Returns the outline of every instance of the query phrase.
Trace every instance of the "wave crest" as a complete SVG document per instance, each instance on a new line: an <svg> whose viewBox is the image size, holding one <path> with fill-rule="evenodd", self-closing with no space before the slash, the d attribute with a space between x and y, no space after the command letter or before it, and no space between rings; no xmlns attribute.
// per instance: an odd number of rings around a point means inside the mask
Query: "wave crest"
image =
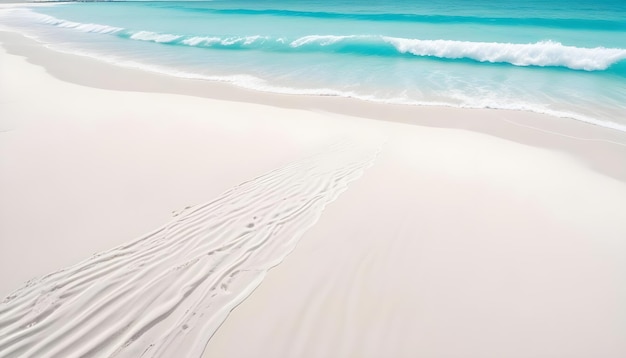
<svg viewBox="0 0 626 358"><path fill-rule="evenodd" d="M313 44L318 44L322 46L326 46L334 44L343 40L354 38L357 36L347 36L325 35L311 35L307 36L301 37L291 42L289 46L296 48L304 45Z"/></svg>
<svg viewBox="0 0 626 358"><path fill-rule="evenodd" d="M444 40L429 40L398 38L381 36L337 35L308 35L291 40L284 38L272 38L260 35L232 37L206 36L187 36L140 31L130 34L129 39L214 48L253 48L266 51L315 51L333 53L356 53L369 55L392 56L410 55L443 59L467 59L479 62L504 63L517 66L562 67L574 70L597 71L606 70L612 65L626 59L626 49L597 47L593 48L584 48L564 45L558 42L546 41L525 44Z"/></svg>
<svg viewBox="0 0 626 358"><path fill-rule="evenodd" d="M169 43L181 38L181 35L163 34L158 33L149 31L141 31L133 33L130 38L134 40L150 41L160 43Z"/></svg>
<svg viewBox="0 0 626 358"><path fill-rule="evenodd" d="M242 47L264 42L268 37L258 35L252 36L236 36L223 38L214 36L187 36L163 33L159 33L148 31L139 31L137 32L123 33L119 34L120 36L134 40L146 41L150 42L170 44L177 44L195 47L220 47L224 48L235 47Z"/></svg>
<svg viewBox="0 0 626 358"><path fill-rule="evenodd" d="M626 58L626 49L620 49L599 47L593 48L582 48L571 46L565 46L558 42L548 41L526 44L457 41L447 40L426 40L383 37L384 41L392 45L401 53L408 53L418 56L427 56L450 59L456 59L467 58L481 62L500 63L508 63L518 66L542 66L566 67L571 69L588 71L605 70L611 65Z"/></svg>
<svg viewBox="0 0 626 358"><path fill-rule="evenodd" d="M82 23L65 20L46 15L33 13L38 22L64 28L69 28L84 32L100 33L105 34L111 34L119 32L123 30L123 28L106 25L90 23Z"/></svg>
<svg viewBox="0 0 626 358"><path fill-rule="evenodd" d="M569 46L553 41L545 41L523 44L516 43L476 42L440 39L429 40L367 35L309 35L292 39L281 37L275 38L259 35L221 37L217 36L180 35L147 31L131 31L118 27L98 24L74 22L32 12L29 15L41 23L86 32L105 34L114 34L124 38L159 43L201 47L238 49L253 48L264 51L316 51L332 53L352 53L382 56L397 56L410 55L443 59L467 59L480 62L497 63L505 63L517 66L562 67L576 70L595 71L606 70L612 65L626 59L626 49L598 47L588 48Z"/></svg>

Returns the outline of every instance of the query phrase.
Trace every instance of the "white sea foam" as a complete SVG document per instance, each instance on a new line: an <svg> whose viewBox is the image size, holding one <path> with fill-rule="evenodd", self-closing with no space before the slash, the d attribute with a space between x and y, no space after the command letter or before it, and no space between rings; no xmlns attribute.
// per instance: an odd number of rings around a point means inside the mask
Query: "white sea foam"
<svg viewBox="0 0 626 358"><path fill-rule="evenodd" d="M278 169L239 185L212 201L188 211L161 228L133 242L96 255L78 264L29 282L6 298L0 305L0 357L200 357L208 341L233 308L239 304L260 284L268 270L277 265L292 251L300 238L319 218L326 205L333 201L374 162L381 143L359 145L344 143L336 145L321 153Z"/></svg>
<svg viewBox="0 0 626 358"><path fill-rule="evenodd" d="M450 59L470 59L481 62L498 63L507 63L519 66L551 66L590 71L605 70L613 64L626 59L626 49L601 47L589 48L569 46L553 41L543 41L525 44L515 43L480 42L449 40L427 40L381 36L345 35L308 35L293 40L288 44L292 48L315 44L324 47L348 40L366 41L374 48L384 43L391 45L400 53L409 53L414 55ZM214 36L196 36L187 38L183 35L160 33L149 31L139 31L131 34L130 39L166 43L182 39L183 44L191 46L210 46L218 43L224 46L241 45L248 46L261 40L266 41L270 37L258 35L222 38ZM34 12L27 9L18 9L23 16L27 16L38 22L64 28L71 28L79 31L107 34L121 32L124 28L99 24L73 22ZM285 43L285 39L279 38L273 43Z"/></svg>
<svg viewBox="0 0 626 358"><path fill-rule="evenodd" d="M193 37L182 40L181 42L186 45L191 46L205 45L209 45L221 42L222 39L218 37L201 37L197 36L199 37Z"/></svg>
<svg viewBox="0 0 626 358"><path fill-rule="evenodd" d="M560 118L568 118L591 124L624 132L626 132L626 125L612 121L596 118L591 116L564 110L553 109L546 105L541 105L514 98L508 98L497 93L488 94L484 94L480 96L472 96L459 90L455 91L450 91L446 94L457 101L451 106L455 107L473 109L494 109L520 111L532 112Z"/></svg>
<svg viewBox="0 0 626 358"><path fill-rule="evenodd" d="M426 40L382 37L383 40L392 45L401 53L409 53L419 56L428 56L451 59L467 58L482 62L501 63L508 63L518 66L553 66L566 67L571 69L592 71L597 70L605 70L611 65L626 58L626 49L597 47L593 48L583 48L563 45L557 42L548 41L526 44L479 42L444 40Z"/></svg>
<svg viewBox="0 0 626 358"><path fill-rule="evenodd" d="M562 118L568 118L591 124L626 132L626 125L614 121L599 119L592 116L569 111L550 109L548 107L511 98L504 98L493 96L476 98L459 92L446 94L452 97L455 101L430 100L426 98L422 100L417 100L401 96L392 98L329 88L300 88L276 85L258 77L245 74L221 75L207 75L133 61L126 60L112 56L65 49L54 46L54 50L97 59L114 65L183 78L229 83L240 87L263 92L296 95L329 96L351 98L370 102L422 106L431 106L476 109L494 109L527 111Z"/></svg>
<svg viewBox="0 0 626 358"><path fill-rule="evenodd" d="M268 37L256 35L254 36L232 37L226 38L220 41L221 44L227 46L237 44L249 45L259 40L264 40Z"/></svg>
<svg viewBox="0 0 626 358"><path fill-rule="evenodd" d="M181 35L165 34L148 31L140 31L132 34L129 38L136 40L148 41L160 43L166 43L174 41L181 38Z"/></svg>
<svg viewBox="0 0 626 358"><path fill-rule="evenodd" d="M349 38L354 38L357 36L347 36L325 35L308 35L310 36L305 36L297 39L291 42L290 46L295 48L298 47L309 44L316 43L322 46L327 46Z"/></svg>
<svg viewBox="0 0 626 358"><path fill-rule="evenodd" d="M35 21L41 23L64 28L69 28L84 32L98 33L107 34L116 33L123 30L123 28L106 25L90 23L82 23L59 19L55 17L38 13L25 9L21 9L20 15L29 17Z"/></svg>
<svg viewBox="0 0 626 358"><path fill-rule="evenodd" d="M292 48L308 45L328 46L343 41L357 41L364 46L388 46L400 52L447 58L457 58L465 56L478 61L503 61L522 66L563 66L578 69L601 69L626 57L626 50L605 48L579 48L548 41L532 44L516 44L410 39L374 36L310 35L293 40L282 37L272 40L270 46L286 45ZM267 92L294 94L347 97L376 102L416 105L524 110L559 117L570 118L626 132L626 125L620 124L621 118L612 114L599 113L581 108L572 110L555 109L547 103L523 102L522 97L493 98L493 96L477 98L455 99L451 93L441 95L431 98L427 95L419 99L398 95L382 96L372 93L365 93L357 89L349 90L326 87L314 88L304 88L279 84L246 74L210 75L182 69L148 64L140 60L134 61L100 53L87 53L83 50L62 48L58 45L50 45L57 50L88 56L117 65L180 77L232 83L242 87ZM137 36L154 41L173 41L190 46L203 46L245 44L269 40L262 36L247 36L226 38L213 36L180 37L176 35L145 31ZM10 19L19 16L27 16L30 20L35 19L47 21L53 24L63 21L22 8L6 8L0 15ZM91 27L79 27L84 31L110 31L106 28ZM77 28L76 23L65 22Z"/></svg>
<svg viewBox="0 0 626 358"><path fill-rule="evenodd" d="M182 39L179 43L190 46L203 46L208 47L218 44L224 46L241 45L248 46L260 40L263 41L267 39L267 37L258 35L252 36L231 37L223 38L212 36L196 36L185 38L180 35L165 34L142 31L131 36L131 39L140 40L145 40L159 42L171 42Z"/></svg>
<svg viewBox="0 0 626 358"><path fill-rule="evenodd" d="M265 40L268 38L264 36L247 36L249 37L245 37L244 40L243 44L246 45L252 44L258 40Z"/></svg>

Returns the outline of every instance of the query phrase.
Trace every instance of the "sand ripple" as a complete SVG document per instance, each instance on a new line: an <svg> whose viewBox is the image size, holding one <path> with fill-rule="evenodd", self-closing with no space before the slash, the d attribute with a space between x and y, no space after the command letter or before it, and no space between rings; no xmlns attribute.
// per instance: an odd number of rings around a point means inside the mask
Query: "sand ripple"
<svg viewBox="0 0 626 358"><path fill-rule="evenodd" d="M29 282L6 298L0 305L0 357L199 357L210 338L226 318L231 310L244 300L261 282L269 269L277 265L292 251L304 232L318 220L325 206L336 198L373 163L379 149L349 144L338 144L324 152L291 164L237 186L213 201L186 211L161 228L133 242L96 255L78 264Z"/></svg>

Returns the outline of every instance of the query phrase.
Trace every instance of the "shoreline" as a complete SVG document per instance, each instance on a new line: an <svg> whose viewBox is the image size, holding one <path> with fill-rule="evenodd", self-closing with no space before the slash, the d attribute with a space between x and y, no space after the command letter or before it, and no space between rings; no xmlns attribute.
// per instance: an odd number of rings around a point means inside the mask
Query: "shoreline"
<svg viewBox="0 0 626 358"><path fill-rule="evenodd" d="M607 106L595 108L602 100L597 102L589 101L586 107L576 111L570 111L577 106L576 100L570 99L570 105L561 106L557 105L560 109L555 109L544 100L531 101L527 103L510 98L513 102L491 105L483 103L481 98L474 98L475 102L462 104L450 99L439 102L435 100L406 100L390 98L389 101L380 98L332 89L332 87L316 89L297 88L274 86L270 83L254 85L237 79L238 75L227 75L223 78L218 74L203 75L194 71L190 72L180 72L175 68L170 68L155 66L145 63L106 58L106 54L93 54L83 53L82 50L64 49L57 48L56 51L92 58L115 66L163 75L226 84L242 89L274 94L334 97L353 99L385 105L390 104L404 106L409 106L462 109L518 111L584 122L594 125L619 131L626 132L626 126L613 119L620 118L621 114L614 111L616 109ZM513 66L544 68L556 68L563 66L571 70L587 72L599 70L603 71L609 69L602 65L588 67L584 65L559 64L526 62L518 63L514 61ZM496 64L501 62L482 58L476 59L470 56L475 61ZM517 83L514 87L523 86L525 79L518 78ZM121 28L112 27L105 31L122 32ZM263 79L251 76L253 82L265 82ZM597 60L606 56L596 54ZM534 92L545 92L541 89L535 88ZM164 34L165 38L178 35ZM591 48L581 47L582 50L591 50ZM72 22L68 22L68 26L73 26ZM588 114L592 112L598 113L596 115ZM541 40L535 44L542 44ZM602 50L598 46L595 50ZM584 85L579 87L588 87Z"/></svg>
<svg viewBox="0 0 626 358"><path fill-rule="evenodd" d="M421 107L380 104L342 98L280 95L246 90L224 84L182 79L113 66L87 58L55 52L17 34L0 33L0 103L0 198L0 272L0 295L19 287L20 282L68 267L185 218L226 194L269 173L296 173L304 179L270 183L283 189L297 181L322 192L329 182L347 186L328 196L335 200L305 221L310 224L295 247L228 316L208 342L203 357L286 356L308 358L324 356L393 357L431 356L496 357L580 356L622 357L626 351L624 303L626 210L626 134L588 124L525 112ZM140 278L134 286L124 286L124 267L141 270L136 260L127 265L105 266L101 276L75 280L70 270L58 273L87 287L85 293L51 285L58 309L70 312L33 330L16 315L16 332L25 336L18 344L34 347L45 339L75 353L121 348L130 333L113 327L139 327L155 310L126 323L132 308L99 299L102 286L118 287L138 300L154 300L157 310L173 301L148 290ZM344 138L377 153L372 162L343 162L331 154L311 166L325 173L324 162L340 173L346 168L364 168L349 179L316 180L288 166L331 146ZM274 211L273 201L259 201L252 212L227 211L211 217L225 221L223 237L238 236L262 210ZM66 294L95 300L83 312L105 312L103 324L75 319L72 303L60 298ZM147 330L149 336L197 330L202 326L179 326L178 318L166 316L163 330ZM175 297L184 297L189 285L175 286L183 275L172 275L172 280L159 283ZM121 353L134 358L149 343L147 338ZM37 279L31 282L34 307L43 309ZM189 238L192 227L162 241L175 244ZM242 192L260 198L272 191L262 185ZM63 335L70 325L84 323L91 326L74 335ZM177 253L162 273L190 262L177 262ZM217 240L208 226L201 242ZM161 250L147 250L158 259ZM111 280L108 273L121 273Z"/></svg>
<svg viewBox="0 0 626 358"><path fill-rule="evenodd" d="M231 84L182 78L114 65L83 56L64 53L49 49L45 45L16 33L0 31L0 40L9 53L26 57L29 62L43 67L52 75L60 80L94 88L123 91L176 94L227 101L268 105L288 109L300 109L437 128L463 129L486 134L523 144L545 148L565 151L583 160L596 170L626 182L626 167L619 168L602 165L602 158L614 151L626 154L626 133L573 119L556 117L532 112L497 109L480 109L390 104L370 102L359 99L341 97L279 94L242 88ZM593 152L578 145L582 142L593 143ZM117 73L116 77L92 75L111 71ZM82 73L76 73L72 70L77 67L85 69ZM464 122L461 117L472 117ZM393 119L387 118L391 111Z"/></svg>

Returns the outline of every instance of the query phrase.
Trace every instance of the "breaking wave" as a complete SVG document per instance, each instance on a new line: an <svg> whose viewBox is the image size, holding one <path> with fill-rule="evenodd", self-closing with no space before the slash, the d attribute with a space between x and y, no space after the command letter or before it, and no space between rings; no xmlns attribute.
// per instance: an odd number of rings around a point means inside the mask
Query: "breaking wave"
<svg viewBox="0 0 626 358"><path fill-rule="evenodd" d="M240 37L194 36L188 37L180 35L149 33L145 31L130 34L128 38L156 42L210 48L255 49L270 51L320 51L339 53L353 53L371 55L396 56L409 55L442 59L467 59L479 62L504 63L517 66L562 67L574 70L597 71L606 70L612 65L626 59L626 49L597 47L593 48L584 48L564 45L558 42L546 41L524 44L488 42L477 42L446 40L429 40L398 38L382 36L366 36L310 35L291 40L257 35Z"/></svg>
<svg viewBox="0 0 626 358"><path fill-rule="evenodd" d="M33 13L39 22L42 23L64 28L69 28L84 32L88 32L106 34L111 34L116 33L124 29L112 26L98 24L88 23L82 23L65 20L42 14Z"/></svg>
<svg viewBox="0 0 626 358"><path fill-rule="evenodd" d="M179 52L176 46L217 51L251 51L242 57L301 54L305 63L310 60L306 55L324 54L324 60L333 61L333 56L343 56L338 62L359 61L361 57L378 57L380 63L392 62L399 58L408 61L419 59L415 64L418 72L431 67L456 63L479 67L488 72L491 65L495 72L508 66L526 67L536 76L570 76L565 71L596 72L593 76L572 74L586 84L592 79L619 81L626 76L626 49L619 45L612 47L579 47L549 40L525 43L515 43L412 38L405 36L360 35L348 33L292 35L287 31L270 35L260 32L235 36L228 36L211 31L193 33L183 29L158 32L147 27L135 28L90 23L86 24L59 19L23 8L10 10L9 19L23 17L30 24L33 20L41 26L55 26L64 30L89 33L80 37L93 37L94 43L98 43L97 35L106 42L111 40L132 46L132 41L150 43L144 50L165 50L164 46L172 46L172 53ZM540 95L534 96L535 91L503 96L488 89L478 94L464 93L466 97L459 99L454 96L455 88L435 78L436 83L425 82L426 96L408 96L401 92L392 91L388 93L364 90L357 86L338 86L322 83L318 85L301 87L292 83L277 81L261 73L242 71L227 73L197 71L193 69L159 65L143 59L125 59L105 52L64 48L69 52L78 53L123 66L188 78L227 82L246 88L267 92L348 97L377 102L458 107L511 109L529 111L578 120L624 131L626 127L619 122L623 89L619 88L609 96L610 105L600 101L601 107L594 108L593 95L583 97L580 105L575 94L565 101ZM442 90L427 94L432 85L442 86ZM279 57L289 62L298 61L298 57ZM405 69L413 64L407 61L401 67ZM516 71L511 78L519 78L520 72ZM591 89L581 87L582 92L588 93ZM195 56L201 56L203 52L193 51Z"/></svg>
<svg viewBox="0 0 626 358"><path fill-rule="evenodd" d="M130 37L131 39L136 40L150 41L160 43L168 43L179 39L183 36L176 35L166 34L161 34L153 32L147 31L141 31L133 33Z"/></svg>
<svg viewBox="0 0 626 358"><path fill-rule="evenodd" d="M626 58L626 49L606 48L602 47L590 48L582 48L571 46L565 46L558 42L548 41L526 44L479 42L440 40L424 40L383 37L384 41L391 44L401 53L408 53L418 56L425 56L450 59L457 59L466 58L481 62L502 63L507 63L518 66L565 67L570 69L591 71L604 70L610 66Z"/></svg>
<svg viewBox="0 0 626 358"><path fill-rule="evenodd" d="M592 48L570 46L549 40L526 44L516 43L481 42L446 40L412 39L382 36L360 35L310 35L297 38L274 37L259 35L225 37L206 35L193 35L161 33L143 30L138 31L100 24L86 24L59 19L46 15L33 13L40 23L87 32L116 35L122 38L165 44L220 49L254 49L263 51L288 52L307 51L311 52L346 53L383 56L413 56L452 60L462 59L490 63L502 63L518 66L561 67L573 70L602 71L626 59L626 49L598 47Z"/></svg>

